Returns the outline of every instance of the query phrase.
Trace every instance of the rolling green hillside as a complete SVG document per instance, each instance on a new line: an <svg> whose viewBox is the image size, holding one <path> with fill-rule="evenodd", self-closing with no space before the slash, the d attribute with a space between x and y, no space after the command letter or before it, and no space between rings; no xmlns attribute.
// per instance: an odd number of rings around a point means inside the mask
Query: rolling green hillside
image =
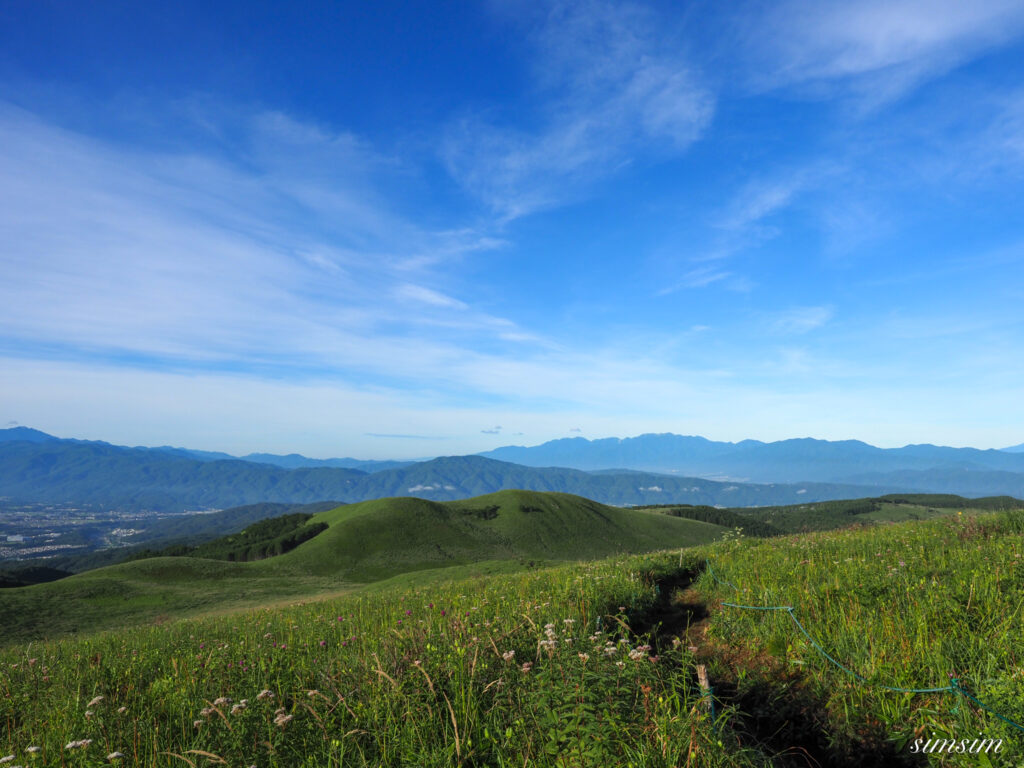
<svg viewBox="0 0 1024 768"><path fill-rule="evenodd" d="M704 543L716 538L722 528L711 524L607 506L569 494L522 491L504 491L461 501L440 503L410 497L368 501L339 508L313 517L311 523L328 522L329 530L278 559L278 565L294 564L317 575L339 574L356 581L374 581L400 572L498 559L533 559L560 560L581 559Z"/></svg>
<svg viewBox="0 0 1024 768"><path fill-rule="evenodd" d="M314 516L307 524L327 523L328 529L284 555L253 562L232 562L176 557L161 557L96 569L56 582L0 591L0 625L5 627L4 641L44 637L166 619L174 616L335 592L407 572L488 561L513 561L526 568L531 561L574 560L706 543L718 537L722 527L648 512L613 508L567 494L520 491L504 491L458 502L440 503L411 498L383 499L340 507Z"/></svg>
<svg viewBox="0 0 1024 768"><path fill-rule="evenodd" d="M765 537L796 533L830 530L852 526L926 519L961 512L974 513L1018 509L1024 506L1024 501L1008 496L996 496L971 499L951 494L911 494L903 493L876 497L751 508L738 507L718 508L707 506L677 505L643 507L667 515L709 522L729 528L741 527L745 536Z"/></svg>

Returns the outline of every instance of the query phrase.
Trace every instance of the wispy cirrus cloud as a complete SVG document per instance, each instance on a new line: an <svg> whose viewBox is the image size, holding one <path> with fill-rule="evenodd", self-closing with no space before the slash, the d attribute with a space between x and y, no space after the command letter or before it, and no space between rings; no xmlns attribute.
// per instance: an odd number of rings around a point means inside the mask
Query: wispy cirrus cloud
<svg viewBox="0 0 1024 768"><path fill-rule="evenodd" d="M540 106L531 120L512 119L497 121L476 115L466 116L449 129L442 153L450 173L505 221L579 197L591 183L610 175L639 156L653 153L674 154L684 150L706 130L714 111L714 98L663 32L651 10L632 4L590 0L581 3L553 2L536 11L541 17L531 40Z"/></svg>
<svg viewBox="0 0 1024 768"><path fill-rule="evenodd" d="M498 341L529 332L427 285L442 283L450 257L496 247L492 238L465 228L427 230L381 200L388 165L360 140L275 113L235 114L233 131L248 130L239 146L227 152L155 150L113 143L60 128L18 108L0 104L0 238L6 244L0 252L0 321L2 346L10 354L135 359L138 364L271 367L284 375L305 369L343 371L355 377L401 373L389 360L413 357L441 360L455 357L466 336ZM436 331L446 325L458 331L460 342ZM402 300L400 313L382 296ZM420 338L425 327L433 328L429 344Z"/></svg>
<svg viewBox="0 0 1024 768"><path fill-rule="evenodd" d="M771 223L772 217L784 211L805 191L820 182L821 171L809 166L771 177L750 180L737 191L733 197L709 222L713 240L709 247L687 256L681 263L682 275L658 291L658 295L666 295L682 289L698 289L715 285L739 292L750 291L753 282L732 263L733 258L745 251L754 249L777 236L781 230Z"/></svg>
<svg viewBox="0 0 1024 768"><path fill-rule="evenodd" d="M824 306L810 306L808 307L796 307L776 313L768 317L768 326L773 333L781 335L801 335L820 328L830 321L835 314L833 308Z"/></svg>
<svg viewBox="0 0 1024 768"><path fill-rule="evenodd" d="M1002 46L1024 32L1024 6L1014 0L980 0L968 3L957 0L827 0L792 0L766 6L764 13L745 17L743 37L756 67L751 73L751 79L763 87L787 87L818 88L823 95L834 95L834 86L848 88L869 106L894 100L919 84L944 73L989 50Z"/></svg>

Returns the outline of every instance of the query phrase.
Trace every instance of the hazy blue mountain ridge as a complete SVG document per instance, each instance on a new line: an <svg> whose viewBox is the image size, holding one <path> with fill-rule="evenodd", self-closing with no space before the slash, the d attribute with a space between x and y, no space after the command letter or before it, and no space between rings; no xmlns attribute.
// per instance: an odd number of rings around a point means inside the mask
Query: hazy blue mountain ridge
<svg viewBox="0 0 1024 768"><path fill-rule="evenodd" d="M0 496L18 500L94 504L116 509L173 511L223 508L263 502L305 503L327 499L349 502L395 496L415 496L438 501L454 500L505 489L567 492L615 505L682 503L733 506L766 505L870 495L886 490L911 491L901 485L884 489L846 484L754 485L636 472L594 474L572 469L527 467L477 456L443 457L398 468L367 473L352 469L322 467L287 469L267 464L239 461L201 461L161 451L57 440L37 443L21 441L0 442Z"/></svg>
<svg viewBox="0 0 1024 768"><path fill-rule="evenodd" d="M560 439L532 447L509 446L482 453L486 457L532 466L563 466L591 471L615 468L624 468L716 478L731 478L746 482L860 482L865 474L949 468L1024 473L1024 452L924 445L909 445L899 448L883 449L855 440L833 441L803 438L766 443L750 440L737 443L717 442L698 437L667 434L649 434L632 438L589 440L582 438Z"/></svg>
<svg viewBox="0 0 1024 768"><path fill-rule="evenodd" d="M678 503L736 506L784 504L895 492L937 492L979 496L998 494L1024 496L1024 453L922 445L883 450L859 441L828 441L806 438L767 443L751 440L729 443L669 434L597 440L570 438L529 448L509 447L474 456L446 457L420 462L363 462L353 459L313 460L293 455L249 454L259 461L237 459L226 454L168 447L122 447L103 442L58 438L24 427L0 431L0 497L28 501L97 504L113 509L176 511L188 509L216 509L263 502L306 503L328 498L348 502L393 496L417 496L442 502L513 488L572 493L615 505ZM328 465L332 462L354 462L359 468ZM519 461L500 460L494 456L515 456Z"/></svg>

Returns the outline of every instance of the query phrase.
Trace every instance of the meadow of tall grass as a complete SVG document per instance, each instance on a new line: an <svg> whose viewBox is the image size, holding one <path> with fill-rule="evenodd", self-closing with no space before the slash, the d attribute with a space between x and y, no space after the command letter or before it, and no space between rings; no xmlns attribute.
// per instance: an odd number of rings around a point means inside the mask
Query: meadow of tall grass
<svg viewBox="0 0 1024 768"><path fill-rule="evenodd" d="M1024 731L987 712L960 693L905 694L883 688L946 688L953 681L995 713L1024 726L1024 512L1009 512L998 515L954 516L926 522L869 527L764 540L733 539L707 551L713 572L705 571L697 587L714 609L706 651L717 660L717 673L737 680L737 699L744 699L744 691L760 690L760 700L797 692L815 711L803 713L816 729L824 724L833 749L855 753L870 739L885 739L898 750L912 750L915 739L1004 739L1000 756L946 754L932 760L947 764L1024 765ZM827 653L864 680L826 660L784 611L761 611L723 605L793 606L793 614ZM800 739L797 727L789 738Z"/></svg>
<svg viewBox="0 0 1024 768"><path fill-rule="evenodd" d="M825 764L1024 765L1021 733L960 694L898 694L879 687L942 688L953 678L986 706L1018 724L1024 722L1024 519L1016 513L960 517L759 540L737 537L700 548L501 573L445 581L430 571L351 596L57 640L9 645L0 651L0 765L10 766L633 766L639 767ZM1004 740L999 755L912 755L915 738L973 738L979 734ZM858 679L827 661L784 613L729 608L726 602L756 606L788 605L824 650L865 679ZM706 626L688 632L683 619L696 599L710 611ZM716 707L696 682L696 663L710 666ZM706 560L712 564L681 600L668 589L701 571Z"/></svg>
<svg viewBox="0 0 1024 768"><path fill-rule="evenodd" d="M690 652L680 643L660 644L631 630L629 617L642 615L660 596L651 572L671 568L676 556L660 555L616 559L482 579L383 590L369 595L178 622L84 638L9 647L0 653L2 750L8 765L87 766L111 765L354 766L754 765L760 757L710 725L708 709L694 680Z"/></svg>

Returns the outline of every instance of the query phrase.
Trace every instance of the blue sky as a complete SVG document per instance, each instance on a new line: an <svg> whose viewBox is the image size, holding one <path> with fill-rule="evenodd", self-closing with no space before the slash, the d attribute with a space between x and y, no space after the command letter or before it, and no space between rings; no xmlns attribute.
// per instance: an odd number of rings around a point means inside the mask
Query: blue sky
<svg viewBox="0 0 1024 768"><path fill-rule="evenodd" d="M885 447L917 442L999 447L1024 441L1024 8L1020 1L664 2L301 3L84 3L10 0L0 10L0 425L25 424L58 434L128 443L385 458L465 453L574 435L598 437L669 431L718 439L857 438Z"/></svg>

